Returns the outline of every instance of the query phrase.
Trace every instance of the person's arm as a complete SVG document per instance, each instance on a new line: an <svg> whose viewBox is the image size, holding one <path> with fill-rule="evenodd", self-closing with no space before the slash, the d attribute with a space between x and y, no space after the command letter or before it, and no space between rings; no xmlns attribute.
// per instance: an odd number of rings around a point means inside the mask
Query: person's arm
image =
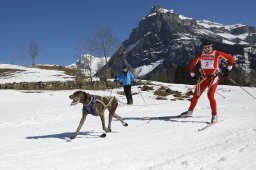
<svg viewBox="0 0 256 170"><path fill-rule="evenodd" d="M119 73L119 75L115 77L116 82L117 81L120 81L121 79L121 73Z"/></svg>
<svg viewBox="0 0 256 170"><path fill-rule="evenodd" d="M200 61L201 55L197 55L193 60L190 65L190 73L191 77L195 77L195 68L196 64Z"/></svg>
<svg viewBox="0 0 256 170"><path fill-rule="evenodd" d="M232 70L234 62L234 59L232 55L219 51L218 52L220 57L223 59L227 60L228 62L227 70L230 71Z"/></svg>
<svg viewBox="0 0 256 170"><path fill-rule="evenodd" d="M135 78L133 74L131 73L133 72L130 72L131 80L131 82L134 82Z"/></svg>
<svg viewBox="0 0 256 170"><path fill-rule="evenodd" d="M115 76L114 82L116 83L122 80L121 77L121 73L117 76Z"/></svg>

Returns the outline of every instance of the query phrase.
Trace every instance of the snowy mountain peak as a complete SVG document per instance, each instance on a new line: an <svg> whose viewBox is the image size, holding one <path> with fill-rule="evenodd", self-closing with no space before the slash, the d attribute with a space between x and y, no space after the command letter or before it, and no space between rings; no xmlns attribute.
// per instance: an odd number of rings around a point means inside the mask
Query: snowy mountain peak
<svg viewBox="0 0 256 170"><path fill-rule="evenodd" d="M81 55L79 59L74 63L67 66L67 68L73 68L82 70L86 75L90 75L90 68L93 76L94 75L95 75L99 69L103 67L105 64L106 63L105 58L101 57L97 57L89 54L83 54L85 55ZM107 59L108 61L110 57L108 57Z"/></svg>
<svg viewBox="0 0 256 170"><path fill-rule="evenodd" d="M174 9L169 9L171 10L163 8L158 4L155 4L151 9L151 14L154 13L160 12L161 13L168 13L166 12L174 13Z"/></svg>

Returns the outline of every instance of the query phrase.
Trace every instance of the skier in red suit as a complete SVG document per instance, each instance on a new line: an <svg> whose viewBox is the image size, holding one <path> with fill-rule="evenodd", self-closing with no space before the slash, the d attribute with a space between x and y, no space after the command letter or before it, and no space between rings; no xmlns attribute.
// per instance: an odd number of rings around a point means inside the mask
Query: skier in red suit
<svg viewBox="0 0 256 170"><path fill-rule="evenodd" d="M220 60L224 59L228 61L227 71L222 75L224 76L228 76L228 75L232 69L234 62L234 58L230 55L220 51L214 50L213 49L213 44L210 42L205 42L203 45L204 49L202 53L196 56L190 65L190 74L192 78L195 78L195 68L196 64L200 63L200 69L201 77L196 86L195 91L188 110L180 115L180 117L184 117L191 116L199 98L206 88L208 87L208 93L207 93L211 108L212 112L212 116L211 123L215 123L218 119L217 114L217 109L216 102L214 96L214 94L218 85L219 81L219 76L220 70L219 66Z"/></svg>

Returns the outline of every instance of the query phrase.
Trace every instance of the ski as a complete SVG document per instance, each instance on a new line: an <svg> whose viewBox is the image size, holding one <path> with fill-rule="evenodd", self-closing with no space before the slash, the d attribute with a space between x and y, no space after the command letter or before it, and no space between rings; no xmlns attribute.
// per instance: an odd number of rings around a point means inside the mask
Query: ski
<svg viewBox="0 0 256 170"><path fill-rule="evenodd" d="M184 118L189 118L193 116L189 116L183 117L179 115L174 115L176 116L167 116L153 117L144 117L141 119L146 120L164 120L169 119Z"/></svg>
<svg viewBox="0 0 256 170"><path fill-rule="evenodd" d="M188 118L192 118L192 116L187 116L183 117L185 116L176 115L174 116L168 116L154 117L143 117L142 120L147 120L146 124L147 124L153 120L165 120L166 121L167 120L174 119L178 119L185 118L183 119Z"/></svg>
<svg viewBox="0 0 256 170"><path fill-rule="evenodd" d="M221 121L217 121L213 123L209 123L205 126L202 128L198 129L198 132L201 131L205 130L213 126L213 125L217 125L215 124L222 122L224 120L219 120Z"/></svg>

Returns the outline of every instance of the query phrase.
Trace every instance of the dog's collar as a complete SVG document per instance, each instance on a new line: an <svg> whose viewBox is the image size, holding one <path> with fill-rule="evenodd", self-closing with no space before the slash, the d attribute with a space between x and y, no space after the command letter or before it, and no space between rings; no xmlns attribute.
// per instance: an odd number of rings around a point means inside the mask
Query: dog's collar
<svg viewBox="0 0 256 170"><path fill-rule="evenodd" d="M96 96L92 95L90 95L91 97L91 99L89 103L88 104L84 104L84 106L88 106L92 104L95 104L96 102Z"/></svg>
<svg viewBox="0 0 256 170"><path fill-rule="evenodd" d="M99 114L96 114L93 110L93 106L97 101L96 96L92 95L91 94L91 99L89 103L88 104L84 104L83 109L84 110L88 112L86 113L93 115L93 116L97 116Z"/></svg>

